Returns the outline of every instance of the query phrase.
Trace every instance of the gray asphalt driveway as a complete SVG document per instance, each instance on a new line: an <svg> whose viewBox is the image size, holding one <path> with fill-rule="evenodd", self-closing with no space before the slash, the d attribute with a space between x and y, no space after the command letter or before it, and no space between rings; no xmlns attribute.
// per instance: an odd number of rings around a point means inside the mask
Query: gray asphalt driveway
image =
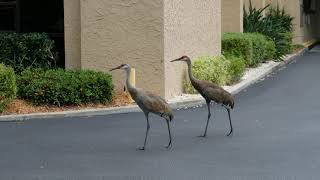
<svg viewBox="0 0 320 180"><path fill-rule="evenodd" d="M306 180L319 179L320 171L320 107L319 103L320 95L320 47L319 50L314 50L302 57L295 63L291 64L262 81L254 85L236 96L236 107L232 114L234 126L234 137L225 137L228 130L227 114L224 109L218 106L214 106L214 119L209 126L208 137L204 139L197 138L203 131L207 114L206 107L176 111L172 126L174 141L173 147L170 151L164 148L168 141L166 123L156 116L151 116L151 126L148 146L146 151L137 151L136 147L142 145L146 126L146 122L142 113L134 113L93 117L40 120L32 120L21 123L0 123L0 179L69 179L168 179L172 180L181 179L215 179L224 180L261 179L301 179Z"/></svg>

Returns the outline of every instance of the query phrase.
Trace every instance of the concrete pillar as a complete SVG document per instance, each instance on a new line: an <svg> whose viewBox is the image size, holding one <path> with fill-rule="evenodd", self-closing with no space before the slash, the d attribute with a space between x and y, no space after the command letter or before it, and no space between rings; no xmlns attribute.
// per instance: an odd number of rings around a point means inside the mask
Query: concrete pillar
<svg viewBox="0 0 320 180"><path fill-rule="evenodd" d="M66 64L68 68L79 67L82 69L91 69L103 71L108 71L109 68L117 66L123 63L128 63L136 69L136 86L155 93L164 97L169 98L182 92L182 78L186 65L179 63L175 64L168 62L173 59L185 55L192 57L203 55L219 55L221 51L221 9L220 0L133 0L126 0L122 1L116 0L65 0L66 22ZM119 71L112 73L115 84L119 89L123 88L125 76L124 72ZM79 6L79 11L75 10Z"/></svg>
<svg viewBox="0 0 320 180"><path fill-rule="evenodd" d="M221 4L222 26L222 32L243 32L243 7L244 5L243 0L222 0Z"/></svg>
<svg viewBox="0 0 320 180"><path fill-rule="evenodd" d="M186 64L180 63L170 63L169 61L175 58L177 58L183 55L187 55L193 58L202 55L219 55L221 51L221 4L220 0L164 0L164 48L165 88L165 97L168 98L181 93L182 91L182 83L186 67Z"/></svg>
<svg viewBox="0 0 320 180"><path fill-rule="evenodd" d="M80 1L78 0L64 0L64 25L65 47L65 67L68 69L80 69L81 67L81 55L80 57L81 51L81 31L80 10Z"/></svg>

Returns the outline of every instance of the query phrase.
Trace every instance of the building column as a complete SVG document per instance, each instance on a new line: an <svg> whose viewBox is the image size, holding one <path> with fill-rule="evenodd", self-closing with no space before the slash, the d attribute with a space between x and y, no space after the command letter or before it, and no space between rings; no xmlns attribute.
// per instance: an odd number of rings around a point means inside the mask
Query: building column
<svg viewBox="0 0 320 180"><path fill-rule="evenodd" d="M222 32L243 32L243 7L244 5L243 0L223 0L221 1L221 5L222 25Z"/></svg>
<svg viewBox="0 0 320 180"><path fill-rule="evenodd" d="M95 70L108 72L110 68L117 66L123 63L127 63L136 69L136 86L152 92L168 99L168 98L182 93L182 78L186 65L179 63L173 64L168 61L183 55L187 55L193 58L201 55L219 55L221 50L221 9L220 0L188 0L184 1L178 0L132 0L128 1L96 0L65 0L65 23L66 67L71 68L91 69ZM125 73L120 71L116 71L112 73L114 83L118 89L122 89L125 81Z"/></svg>
<svg viewBox="0 0 320 180"><path fill-rule="evenodd" d="M64 0L64 25L65 47L65 67L68 69L80 69L81 67L81 32L80 11L80 1L78 0Z"/></svg>

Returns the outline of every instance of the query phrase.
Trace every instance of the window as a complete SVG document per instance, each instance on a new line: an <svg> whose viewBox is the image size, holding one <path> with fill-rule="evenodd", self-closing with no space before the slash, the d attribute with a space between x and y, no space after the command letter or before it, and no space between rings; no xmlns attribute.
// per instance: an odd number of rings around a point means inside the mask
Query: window
<svg viewBox="0 0 320 180"><path fill-rule="evenodd" d="M55 43L56 48L59 54L59 61L57 62L60 67L64 67L64 17L63 0L0 0L0 31L11 32L25 33L32 32L43 32L47 34Z"/></svg>
<svg viewBox="0 0 320 180"><path fill-rule="evenodd" d="M18 24L19 19L19 15L18 2L15 0L0 0L0 31L18 31L19 29L19 22Z"/></svg>

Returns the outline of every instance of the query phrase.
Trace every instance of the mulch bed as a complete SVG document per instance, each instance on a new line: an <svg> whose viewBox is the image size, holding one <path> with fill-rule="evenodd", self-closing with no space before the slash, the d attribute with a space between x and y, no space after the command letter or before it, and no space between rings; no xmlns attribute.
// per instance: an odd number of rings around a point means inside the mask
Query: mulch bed
<svg viewBox="0 0 320 180"><path fill-rule="evenodd" d="M40 106L36 106L29 102L24 100L18 99L14 100L6 109L3 113L0 114L1 115L2 115L25 114L47 112L58 112L63 111L78 110L85 109L102 108L115 107L124 106L132 104L132 103L128 94L124 92L119 91L114 94L112 102L107 104L83 104L75 106L66 106L60 107L49 105Z"/></svg>

